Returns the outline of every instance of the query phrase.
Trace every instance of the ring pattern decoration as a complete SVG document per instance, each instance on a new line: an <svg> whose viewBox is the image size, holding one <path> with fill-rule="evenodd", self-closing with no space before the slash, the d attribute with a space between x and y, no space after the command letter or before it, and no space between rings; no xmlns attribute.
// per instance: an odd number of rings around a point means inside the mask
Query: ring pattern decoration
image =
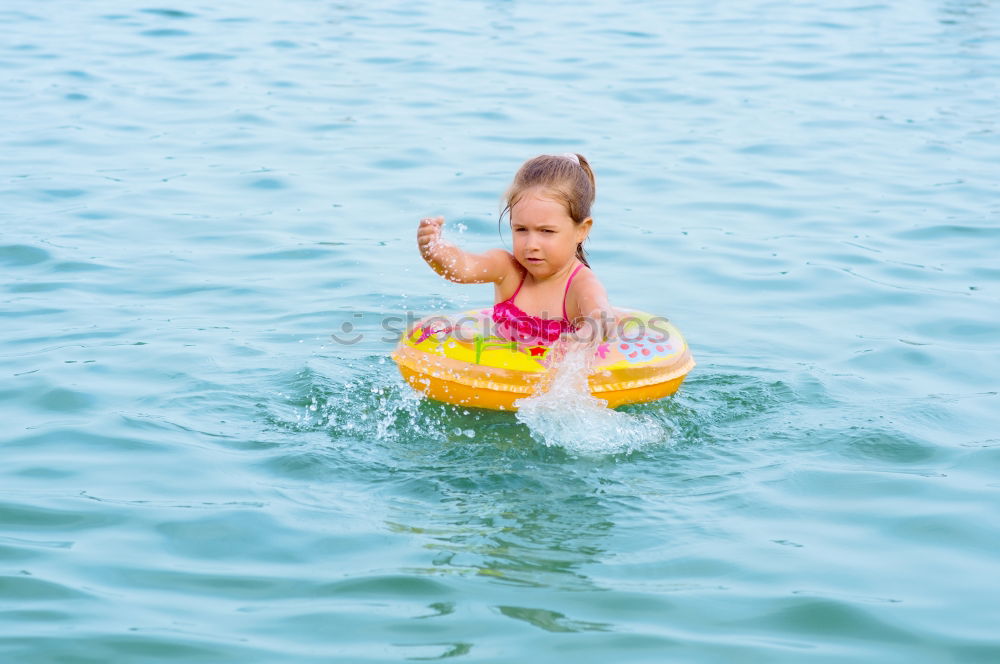
<svg viewBox="0 0 1000 664"><path fill-rule="evenodd" d="M453 314L431 316L416 322L400 340L392 356L406 382L429 398L453 404L500 410L516 410L515 401L534 394L554 359L553 347L527 339L513 340L496 335L490 308ZM695 363L685 340L678 329L665 318L634 310L617 310L619 323L616 340L603 343L596 348L588 383L591 393L613 408L624 404L652 401L675 393Z"/></svg>

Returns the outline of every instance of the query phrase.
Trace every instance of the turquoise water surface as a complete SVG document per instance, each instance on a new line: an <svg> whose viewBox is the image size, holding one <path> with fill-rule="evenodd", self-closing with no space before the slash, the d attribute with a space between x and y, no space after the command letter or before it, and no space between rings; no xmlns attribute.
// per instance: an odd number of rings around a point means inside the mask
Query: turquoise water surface
<svg viewBox="0 0 1000 664"><path fill-rule="evenodd" d="M0 312L0 662L391 662L445 659L482 663L734 662L1000 662L1000 195L1000 6L989 0L922 2L422 2L129 2L49 0L0 8ZM599 444L532 428L509 414L457 409L413 397L388 358L400 317L489 304L491 287L446 284L420 261L413 238L420 217L443 214L451 237L473 251L498 246L497 201L521 161L538 153L573 150L589 157L599 178L590 260L616 305L666 314L684 331L699 364L675 398L622 409L630 426L606 428Z"/></svg>

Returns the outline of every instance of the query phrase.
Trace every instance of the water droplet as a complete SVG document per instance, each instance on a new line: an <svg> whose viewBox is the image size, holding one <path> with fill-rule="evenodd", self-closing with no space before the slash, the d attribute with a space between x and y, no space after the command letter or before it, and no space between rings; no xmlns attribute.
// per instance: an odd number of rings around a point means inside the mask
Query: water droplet
<svg viewBox="0 0 1000 664"><path fill-rule="evenodd" d="M545 392L517 401L517 420L528 426L533 436L545 445L562 447L568 451L586 455L627 453L668 439L668 433L661 424L652 418L614 411L606 407L606 402L591 395L587 383L592 352L587 349L579 349L567 353L561 363L548 378Z"/></svg>

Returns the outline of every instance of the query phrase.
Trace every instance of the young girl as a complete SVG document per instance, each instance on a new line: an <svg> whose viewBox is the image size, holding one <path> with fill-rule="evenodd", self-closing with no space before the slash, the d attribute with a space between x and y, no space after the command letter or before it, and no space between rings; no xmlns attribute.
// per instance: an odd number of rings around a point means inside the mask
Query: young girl
<svg viewBox="0 0 1000 664"><path fill-rule="evenodd" d="M492 317L499 335L512 340L548 344L564 339L594 343L611 336L616 317L608 302L604 288L589 267L582 246L593 224L590 212L595 196L595 178L587 160L580 154L540 155L525 162L518 171L506 193L506 207L501 215L509 213L513 242L513 253L498 248L479 254L469 253L440 239L444 217L421 219L417 239L422 258L441 276L458 283L494 283L495 297Z"/></svg>

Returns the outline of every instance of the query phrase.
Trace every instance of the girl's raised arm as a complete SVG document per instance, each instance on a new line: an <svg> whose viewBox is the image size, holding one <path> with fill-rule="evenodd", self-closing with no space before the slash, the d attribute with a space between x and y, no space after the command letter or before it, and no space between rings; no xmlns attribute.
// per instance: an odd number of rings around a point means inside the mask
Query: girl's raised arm
<svg viewBox="0 0 1000 664"><path fill-rule="evenodd" d="M441 240L441 228L444 222L444 217L422 219L418 228L417 241L421 255L434 271L451 281L459 283L493 283L501 281L511 269L511 260L508 252L498 249L491 250L481 254L472 254Z"/></svg>

